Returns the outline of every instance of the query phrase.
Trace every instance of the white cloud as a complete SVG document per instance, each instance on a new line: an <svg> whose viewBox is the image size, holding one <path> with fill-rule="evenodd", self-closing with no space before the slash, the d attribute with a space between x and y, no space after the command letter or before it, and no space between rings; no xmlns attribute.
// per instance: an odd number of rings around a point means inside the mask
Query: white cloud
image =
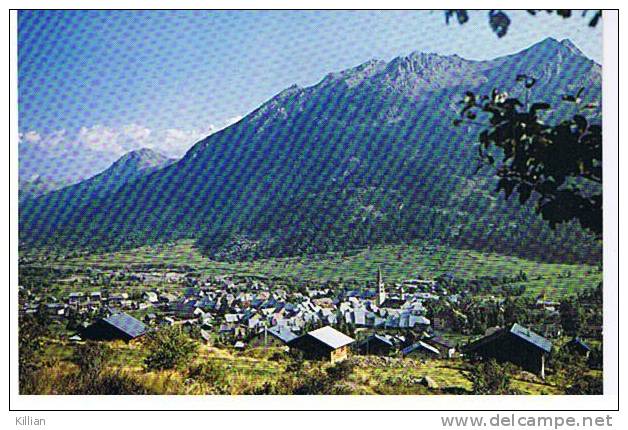
<svg viewBox="0 0 628 430"><path fill-rule="evenodd" d="M33 143L37 143L41 140L41 136L38 132L34 131L28 131L20 135L20 138L27 142Z"/></svg>
<svg viewBox="0 0 628 430"><path fill-rule="evenodd" d="M122 133L128 138L138 142L146 141L150 137L151 133L150 129L137 124L129 124L122 127Z"/></svg>
<svg viewBox="0 0 628 430"><path fill-rule="evenodd" d="M125 150L120 143L119 140L121 134L119 131L112 128L101 125L96 125L91 127L81 127L78 133L77 138L78 147L82 145L92 150L100 152L112 152L117 154L121 154L125 152Z"/></svg>
<svg viewBox="0 0 628 430"><path fill-rule="evenodd" d="M155 130L136 123L131 123L118 127L112 127L99 124L81 127L76 133L70 133L63 129L47 134L42 134L33 130L19 133L19 145L27 145L31 148L62 149L70 149L75 152L88 151L95 151L110 154L116 157L133 150L147 147L172 157L181 157L198 141L241 120L243 116L235 116L215 124L210 124L206 127L191 129L172 128Z"/></svg>

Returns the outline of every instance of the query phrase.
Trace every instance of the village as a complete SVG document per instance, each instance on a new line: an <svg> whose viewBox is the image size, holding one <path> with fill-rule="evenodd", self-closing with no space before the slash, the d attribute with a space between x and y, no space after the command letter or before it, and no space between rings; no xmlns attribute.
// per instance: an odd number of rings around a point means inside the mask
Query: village
<svg viewBox="0 0 628 430"><path fill-rule="evenodd" d="M179 327L191 337L203 344L240 352L256 348L280 348L286 351L298 351L304 359L336 363L355 355L440 360L467 358L491 359L514 364L544 380L547 362L553 352L553 340L561 339L561 348L587 359L592 347L580 336L585 333L588 339L601 339L601 329L588 325L585 331L564 330L565 318L560 316L561 303L538 298L519 315L514 313L517 308L503 297L490 294L478 295L477 284L443 277L436 279L407 279L401 282L386 283L379 268L372 281L365 285L349 284L310 283L297 287L273 280L227 275L206 277L177 272L98 273L90 278L70 277L63 281L72 285L104 282L108 287L98 290L88 287L77 291L64 288L59 296L33 291L24 286L20 287L21 315L41 315L58 328L59 337L71 343L118 340L132 342L165 327Z"/></svg>

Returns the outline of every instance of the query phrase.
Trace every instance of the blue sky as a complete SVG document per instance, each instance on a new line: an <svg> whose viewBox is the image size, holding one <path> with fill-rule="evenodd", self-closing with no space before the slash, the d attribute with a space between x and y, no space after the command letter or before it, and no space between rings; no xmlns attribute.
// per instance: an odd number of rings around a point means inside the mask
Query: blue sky
<svg viewBox="0 0 628 430"><path fill-rule="evenodd" d="M149 146L178 157L199 138L237 120L283 89L295 83L302 86L313 85L328 73L351 67L373 58L388 60L415 51L456 54L468 59L487 59L519 51L547 37L571 39L587 56L601 63L601 25L592 30L579 15L567 20L551 15L530 16L524 12L511 12L512 24L506 37L499 39L489 29L485 12L473 12L467 25L445 24L443 12L416 11L412 12L315 12L271 11L263 12L215 11L110 11L21 11L18 20L20 145L66 145L78 151L90 149L114 156L136 147Z"/></svg>

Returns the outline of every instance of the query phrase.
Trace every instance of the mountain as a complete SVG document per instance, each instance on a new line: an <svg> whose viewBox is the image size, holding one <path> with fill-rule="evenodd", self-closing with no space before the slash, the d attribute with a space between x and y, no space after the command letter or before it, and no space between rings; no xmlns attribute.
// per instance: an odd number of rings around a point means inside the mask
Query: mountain
<svg viewBox="0 0 628 430"><path fill-rule="evenodd" d="M67 185L77 183L91 177L104 170L118 158L113 152L104 152L82 147L72 147L70 143L56 143L43 139L37 142L20 141L18 146L19 158L19 177L28 179L21 179L23 184L34 178L41 178L46 182Z"/></svg>
<svg viewBox="0 0 628 430"><path fill-rule="evenodd" d="M127 153L102 172L84 181L45 194L39 197L35 196L26 196L20 200L20 213L27 217L32 218L27 223L40 226L51 231L55 231L70 221L82 207L94 200L103 198L113 193L124 185L158 170L171 164L175 161L153 150L145 148ZM19 189L21 195L23 190Z"/></svg>
<svg viewBox="0 0 628 430"><path fill-rule="evenodd" d="M477 163L474 144L479 130L475 127L452 128L458 103L468 89L482 94L496 88L524 97L515 76L526 73L538 79L527 97L558 105L561 96L585 86L584 99L599 100L601 89L601 66L583 56L571 42L547 39L519 53L487 61L470 61L459 57L415 52L388 62L373 60L339 73L331 73L311 88L289 87L237 123L196 143L180 161L122 186L114 192L90 198L78 211L74 209L63 224L49 222L44 216L37 225L26 210L20 218L20 238L22 245L60 244L69 246L117 248L192 236L211 258L241 258L345 250L379 243L425 239L446 241L455 245L557 260L598 260L601 246L575 225L566 225L554 233L529 209L493 194L494 178L474 174ZM551 115L559 117L567 112L557 107Z"/></svg>
<svg viewBox="0 0 628 430"><path fill-rule="evenodd" d="M65 181L43 176L36 175L26 179L20 178L19 185L19 201L20 203L28 199L36 198L52 191L54 191L64 187L70 184Z"/></svg>

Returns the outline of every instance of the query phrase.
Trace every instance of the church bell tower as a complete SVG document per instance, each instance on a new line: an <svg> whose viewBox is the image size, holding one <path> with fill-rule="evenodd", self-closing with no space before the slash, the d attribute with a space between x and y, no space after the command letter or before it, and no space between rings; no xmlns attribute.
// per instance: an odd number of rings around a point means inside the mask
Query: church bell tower
<svg viewBox="0 0 628 430"><path fill-rule="evenodd" d="M378 306L381 306L386 300L386 293L384 283L382 277L381 266L378 266L377 283L378 292L377 301Z"/></svg>

